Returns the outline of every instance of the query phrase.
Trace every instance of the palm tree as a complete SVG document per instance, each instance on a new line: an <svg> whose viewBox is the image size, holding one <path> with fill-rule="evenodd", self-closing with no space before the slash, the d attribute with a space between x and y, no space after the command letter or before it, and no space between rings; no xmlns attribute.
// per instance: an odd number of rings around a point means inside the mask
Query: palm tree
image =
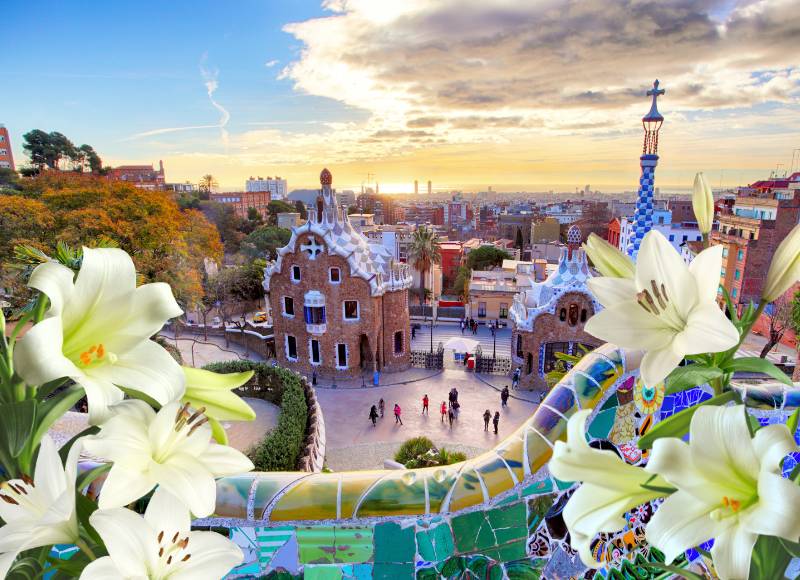
<svg viewBox="0 0 800 580"><path fill-rule="evenodd" d="M409 258L412 264L420 273L420 305L424 304L425 290L425 273L431 268L432 264L437 264L441 262L440 244L438 234L424 225L419 227L414 231L408 252Z"/></svg>
<svg viewBox="0 0 800 580"><path fill-rule="evenodd" d="M218 187L218 183L216 179L210 174L206 174L200 179L199 186L200 191L203 191L207 193L211 193L214 188Z"/></svg>

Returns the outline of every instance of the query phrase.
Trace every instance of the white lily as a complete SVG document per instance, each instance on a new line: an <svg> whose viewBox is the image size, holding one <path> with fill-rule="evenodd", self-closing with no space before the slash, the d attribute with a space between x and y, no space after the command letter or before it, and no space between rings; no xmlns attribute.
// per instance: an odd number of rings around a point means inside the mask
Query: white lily
<svg viewBox="0 0 800 580"><path fill-rule="evenodd" d="M594 266L603 276L614 278L621 278L632 279L635 274L635 266L630 257L594 233L591 233L586 241L583 245L584 250Z"/></svg>
<svg viewBox="0 0 800 580"><path fill-rule="evenodd" d="M19 342L14 351L14 368L28 384L37 385L68 376L84 388L87 396L91 423L97 424L108 416L108 407L124 399L120 386L140 391L162 404L180 398L184 388L184 376L180 367L165 349L149 339L171 318L179 315L182 311L173 298L169 285L162 283L147 284L137 288L135 267L130 257L123 250L108 248L96 249L84 248L82 266L74 282L72 271L61 264L50 262L37 266L28 285L41 291L49 298L50 306L43 320L31 328Z"/></svg>
<svg viewBox="0 0 800 580"><path fill-rule="evenodd" d="M222 444L227 444L227 435L224 428L219 422L228 420L251 421L255 419L257 413L241 398L231 391L241 386L253 377L254 371L249 371L237 373L216 373L211 371L189 367L182 367L186 378L186 388L182 401L188 403L195 408L205 408L204 413L209 420L215 440Z"/></svg>
<svg viewBox="0 0 800 580"><path fill-rule="evenodd" d="M635 279L599 277L589 280L590 289L605 308L590 318L585 327L586 331L598 338L622 347L646 351L641 364L641 375L646 385L652 386L664 380L686 355L726 351L739 343L738 331L722 312L715 301L719 284L722 255L722 246L716 246L703 250L687 267L673 246L657 231L650 231L644 238L637 258Z"/></svg>
<svg viewBox="0 0 800 580"><path fill-rule="evenodd" d="M789 234L779 245L774 254L768 271L767 278L762 294L763 299L767 302L771 302L777 299L797 282L800 278L800 225L796 225Z"/></svg>
<svg viewBox="0 0 800 580"><path fill-rule="evenodd" d="M79 577L83 580L153 579L192 580L218 579L224 576L243 560L243 553L237 545L218 533L207 531L190 531L190 514L183 504L174 496L160 488L150 500L143 517L133 511L122 508L95 511L90 518L90 522L103 540L109 554L90 563Z"/></svg>
<svg viewBox="0 0 800 580"><path fill-rule="evenodd" d="M72 446L65 471L55 445L49 436L44 436L41 441L33 479L27 478L10 480L0 484L0 517L6 524L0 528L0 577L5 578L10 567L20 552L30 549L60 543L70 544L79 540L78 526L75 509L75 482L79 445Z"/></svg>
<svg viewBox="0 0 800 580"><path fill-rule="evenodd" d="M139 400L127 400L116 406L114 415L102 425L99 434L84 438L84 448L91 454L114 463L100 491L99 508L107 509L123 506L142 497L158 485L180 498L196 517L206 517L214 511L216 494L215 478L247 472L253 469L251 461L238 450L210 442L211 430L201 411L192 412L187 404L182 406L176 402L164 406L157 413L147 404Z"/></svg>
<svg viewBox="0 0 800 580"><path fill-rule="evenodd" d="M786 425L773 425L761 428L751 438L744 407L701 407L695 413L690 424L690 444L674 438L656 439L646 470L660 475L678 490L661 505L646 529L647 540L664 553L668 564L686 550L712 538L716 541L711 551L717 573L723 579L746 579L749 573L751 554L758 535L776 536L795 542L800 538L800 487L780 475L780 463L786 454L797 449L794 440Z"/></svg>
<svg viewBox="0 0 800 580"><path fill-rule="evenodd" d="M581 481L581 485L570 498L563 512L564 519L570 532L572 547L578 551L585 565L595 568L602 566L592 555L591 542L600 532L613 532L623 529L627 524L624 514L633 508L653 499L664 496L668 492L657 490L667 485L664 481L640 468L627 464L612 451L594 449L586 442L585 425L592 410L584 410L576 413L568 420L568 442L556 442L551 460L548 465L551 474L563 481ZM651 489L644 488L643 485L649 485Z"/></svg>
<svg viewBox="0 0 800 580"><path fill-rule="evenodd" d="M693 186L692 203L693 210L698 224L699 231L703 234L708 234L711 230L713 226L714 214L714 203L713 194L702 172L696 174Z"/></svg>

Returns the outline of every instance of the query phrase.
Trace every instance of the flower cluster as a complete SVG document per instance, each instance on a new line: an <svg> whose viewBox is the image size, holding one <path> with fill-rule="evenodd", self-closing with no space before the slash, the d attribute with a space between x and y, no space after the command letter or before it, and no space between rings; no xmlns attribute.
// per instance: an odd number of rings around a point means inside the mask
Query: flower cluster
<svg viewBox="0 0 800 580"><path fill-rule="evenodd" d="M249 380L253 373L222 375L180 366L164 348L151 339L169 319L182 313L168 285L159 283L137 286L134 264L124 251L112 248L83 248L82 265L76 276L71 268L54 261L41 264L33 271L28 285L41 293L33 309L22 317L9 339L0 332L0 410L3 414L5 435L0 453L1 469L11 478L0 485L0 576L5 577L23 551L62 543L78 545L81 554L69 560L70 573L87 578L160 578L174 575L196 578L219 578L244 558L238 546L216 533L190 531L190 518L212 515L216 497L215 478L250 471L254 466L241 452L226 446L221 420L254 419L254 412L231 391ZM84 395L92 427L70 442L66 468L46 430ZM76 463L82 450L105 463L81 475ZM105 475L97 505L81 493L100 475ZM143 516L125 507L151 496ZM21 339L16 337L27 322L34 322Z"/></svg>

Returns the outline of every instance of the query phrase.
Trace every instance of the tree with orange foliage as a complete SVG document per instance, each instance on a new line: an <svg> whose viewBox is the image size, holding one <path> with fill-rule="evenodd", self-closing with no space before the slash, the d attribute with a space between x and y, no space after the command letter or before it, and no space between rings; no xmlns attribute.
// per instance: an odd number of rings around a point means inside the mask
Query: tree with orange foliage
<svg viewBox="0 0 800 580"><path fill-rule="evenodd" d="M13 260L13 249L16 244L29 244L51 255L58 240L73 246L94 245L98 240L110 239L132 256L143 282L161 281L171 283L178 302L188 309L196 305L203 297L202 270L206 257L221 263L222 245L215 227L199 212L192 210L183 213L167 192L140 189L128 184L86 174L45 172L39 176L24 180L18 195L0 195L0 263L7 267Z"/></svg>

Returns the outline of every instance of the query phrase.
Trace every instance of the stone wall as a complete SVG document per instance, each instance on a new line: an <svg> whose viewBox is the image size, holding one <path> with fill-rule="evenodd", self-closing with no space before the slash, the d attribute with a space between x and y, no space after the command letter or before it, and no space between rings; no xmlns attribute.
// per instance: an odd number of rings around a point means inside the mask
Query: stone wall
<svg viewBox="0 0 800 580"><path fill-rule="evenodd" d="M581 292L567 292L559 298L553 314L541 313L534 322L533 332L521 331L515 328L512 333L512 364L514 368L522 366L522 374L519 388L542 390L547 388L546 381L540 373L540 354L542 345L551 342L578 342L591 345L598 345L599 341L584 330L585 322L581 322L581 312L586 309L586 321L595 313L591 298ZM569 313L572 304L577 306L578 318L575 324L571 324ZM522 357L517 354L517 336L521 336L522 344ZM560 320L563 314L566 320Z"/></svg>
<svg viewBox="0 0 800 580"><path fill-rule="evenodd" d="M308 472L321 472L324 466L326 443L326 429L321 406L318 401L314 389L305 377L300 376L308 406L308 423L302 456L299 461L298 470Z"/></svg>

